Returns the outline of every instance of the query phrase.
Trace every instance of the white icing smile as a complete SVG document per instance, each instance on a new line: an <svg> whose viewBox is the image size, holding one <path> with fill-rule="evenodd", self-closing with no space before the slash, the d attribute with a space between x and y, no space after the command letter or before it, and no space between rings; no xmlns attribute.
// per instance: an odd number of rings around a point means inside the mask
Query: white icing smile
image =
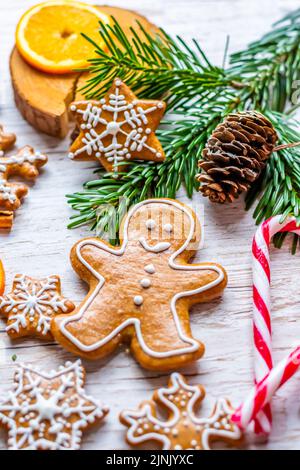
<svg viewBox="0 0 300 470"><path fill-rule="evenodd" d="M155 253L159 253L165 251L170 248L171 244L172 243L166 242L159 242L155 245L152 246L148 244L145 238L143 237L142 236L139 240L140 243L145 250L151 252Z"/></svg>

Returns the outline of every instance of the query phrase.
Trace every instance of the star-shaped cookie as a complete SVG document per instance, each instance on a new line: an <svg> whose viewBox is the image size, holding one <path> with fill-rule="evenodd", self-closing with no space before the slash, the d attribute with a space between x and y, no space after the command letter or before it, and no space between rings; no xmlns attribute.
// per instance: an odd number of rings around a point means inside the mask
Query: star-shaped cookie
<svg viewBox="0 0 300 470"><path fill-rule="evenodd" d="M87 396L83 388L85 380L85 371L80 361L74 363L68 362L57 371L52 371L48 373L42 373L29 366L21 365L15 375L15 389L8 394L9 399L0 405L0 423L6 427L9 433L8 446L10 450L79 450L83 431L95 423L101 421L108 412L108 408L100 406L92 397Z"/></svg>
<svg viewBox="0 0 300 470"><path fill-rule="evenodd" d="M70 110L74 115L78 128L79 134L71 146L69 155L70 159L87 160L98 160L107 171L117 171L124 170L124 162L137 159L160 162L165 159L164 152L155 132L165 111L166 106L163 101L153 100L139 100L127 85L117 78L104 98L99 101L81 101L72 103Z"/></svg>
<svg viewBox="0 0 300 470"><path fill-rule="evenodd" d="M23 336L36 335L45 339L51 339L50 326L51 321L56 314L59 314L71 312L75 307L73 303L61 296L61 290L60 277L53 275L43 279L36 279L23 275L17 275L14 280L12 290L9 294L0 298L0 312L8 317L6 330L9 335L14 338Z"/></svg>

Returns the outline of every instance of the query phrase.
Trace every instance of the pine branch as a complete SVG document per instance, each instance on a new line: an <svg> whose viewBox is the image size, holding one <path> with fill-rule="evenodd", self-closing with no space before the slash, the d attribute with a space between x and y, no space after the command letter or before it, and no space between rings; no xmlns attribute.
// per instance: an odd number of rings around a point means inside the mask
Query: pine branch
<svg viewBox="0 0 300 470"><path fill-rule="evenodd" d="M112 17L110 24L100 23L99 35L106 45L107 52L102 49L92 40L84 34L85 38L95 46L96 57L89 60L90 66L85 71L90 73L91 77L81 90L87 99L99 99L106 93L115 77L119 77L138 94L140 98L163 98L168 102L169 108L177 108L191 99L199 98L216 88L220 89L227 86L232 79L228 79L223 69L211 65L197 41L193 39L193 49L181 38L177 36L176 40L171 38L162 28L155 37L149 35L139 22L135 28L130 28L133 38L130 43L116 19Z"/></svg>
<svg viewBox="0 0 300 470"><path fill-rule="evenodd" d="M294 86L299 86L300 70L300 8L275 24L273 29L259 40L254 42L246 49L240 52L232 54L230 59L231 67L229 71L234 76L239 76L243 83L247 85L241 95L241 100L246 106L248 102L255 108L259 108L263 111L270 109L282 112L284 111L288 102L292 103L295 90Z"/></svg>

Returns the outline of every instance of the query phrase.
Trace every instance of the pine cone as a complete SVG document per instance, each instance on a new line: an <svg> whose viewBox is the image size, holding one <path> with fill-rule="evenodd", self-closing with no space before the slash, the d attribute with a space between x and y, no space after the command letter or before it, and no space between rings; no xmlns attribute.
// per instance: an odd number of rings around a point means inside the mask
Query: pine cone
<svg viewBox="0 0 300 470"><path fill-rule="evenodd" d="M255 111L240 112L242 113L231 114L227 116L223 123L219 124L208 141L202 155L203 159L199 161L199 167L203 171L197 175L197 179L201 184L199 191L213 202L223 203L227 202L231 202L236 198L244 191L248 191L251 186L258 178L265 167L266 161L274 150L277 139L277 134L270 121L263 115Z"/></svg>

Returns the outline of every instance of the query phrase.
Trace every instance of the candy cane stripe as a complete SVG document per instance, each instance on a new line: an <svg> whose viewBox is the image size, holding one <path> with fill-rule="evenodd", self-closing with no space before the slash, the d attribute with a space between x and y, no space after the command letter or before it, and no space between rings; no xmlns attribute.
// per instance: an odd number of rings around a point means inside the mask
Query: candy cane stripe
<svg viewBox="0 0 300 470"><path fill-rule="evenodd" d="M263 319L267 327L270 334L271 334L271 322L269 312L267 307L262 297L259 293L255 285L253 287L253 301L256 308L258 312L260 312Z"/></svg>
<svg viewBox="0 0 300 470"><path fill-rule="evenodd" d="M255 350L255 387L241 406L235 412L232 419L243 429L254 419L254 429L256 433L269 433L271 429L272 415L269 401L277 389L290 379L299 367L300 361L300 347L295 349L291 354L274 368L272 356L272 350L270 302L270 243L273 236L279 232L292 232L300 235L300 228L297 224L295 218L288 217L285 221L281 223L282 216L278 215L265 221L258 229L255 235L252 246L253 262L253 334Z"/></svg>
<svg viewBox="0 0 300 470"><path fill-rule="evenodd" d="M256 240L254 240L253 245L253 254L256 259L261 266L265 273L267 277L269 282L270 282L270 270L269 261L261 249L259 249L257 245Z"/></svg>
<svg viewBox="0 0 300 470"><path fill-rule="evenodd" d="M271 369L273 365L272 358L272 356L269 349L266 344L258 329L257 329L255 325L254 326L254 341L256 348L258 351L269 369Z"/></svg>

